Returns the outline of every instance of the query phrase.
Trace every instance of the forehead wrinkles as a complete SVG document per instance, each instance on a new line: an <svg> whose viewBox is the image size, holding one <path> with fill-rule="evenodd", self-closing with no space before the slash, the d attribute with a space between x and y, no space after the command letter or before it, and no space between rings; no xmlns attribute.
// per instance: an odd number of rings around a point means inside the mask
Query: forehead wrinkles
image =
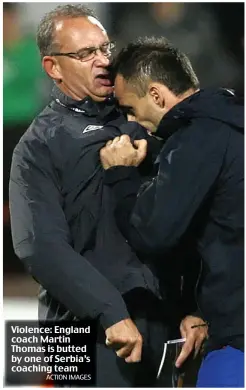
<svg viewBox="0 0 246 390"><path fill-rule="evenodd" d="M55 28L55 34L54 36L55 40L61 47L69 49L78 50L83 47L96 46L108 41L108 38L106 32L96 25L89 22L86 18L80 17L82 18L74 18L64 19L56 21Z"/></svg>

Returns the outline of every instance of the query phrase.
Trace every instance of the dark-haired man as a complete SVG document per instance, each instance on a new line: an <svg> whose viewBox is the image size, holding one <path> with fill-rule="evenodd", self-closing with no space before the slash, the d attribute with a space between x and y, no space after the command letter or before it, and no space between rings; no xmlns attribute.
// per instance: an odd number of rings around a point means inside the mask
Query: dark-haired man
<svg viewBox="0 0 246 390"><path fill-rule="evenodd" d="M244 163L243 131L244 123L244 112L243 107L231 91L223 89L217 90L200 90L198 80L187 57L163 38L157 39L145 38L131 44L120 52L115 65L115 92L122 108L148 129L163 140L163 147L156 161L156 176L142 187L137 183L138 173L136 168L143 160L147 147L146 140L138 141L133 146L127 134L116 138L101 150L101 158L105 171L105 182L113 188L117 203L115 213L122 231L133 247L143 253L163 255L163 263L168 257L164 255L172 248L184 242L189 242L201 260L201 271L197 286L198 303L204 319L209 323L209 339L206 350L206 354L198 379L198 387L243 387L244 383L244 255Z"/></svg>
<svg viewBox="0 0 246 390"><path fill-rule="evenodd" d="M116 109L108 68L113 47L104 28L89 9L79 4L60 6L43 17L38 29L37 40L44 69L55 84L51 103L36 118L15 149L13 158L10 182L10 202L12 233L15 251L28 270L43 288L39 298L42 304L39 317L56 320L95 319L98 324L97 360L96 385L100 387L154 386L164 342L167 336L167 322L162 319L168 313L158 285L159 281L154 268L148 265L148 259L139 259L117 228L112 212L112 199L110 191L103 184L103 171L100 164L99 151L108 139L127 132L133 139L146 136L146 131L138 125L126 123L125 117ZM188 338L200 345L205 333L189 330ZM182 323L186 327L190 324L201 323L201 319L187 317ZM106 338L111 348L105 345Z"/></svg>

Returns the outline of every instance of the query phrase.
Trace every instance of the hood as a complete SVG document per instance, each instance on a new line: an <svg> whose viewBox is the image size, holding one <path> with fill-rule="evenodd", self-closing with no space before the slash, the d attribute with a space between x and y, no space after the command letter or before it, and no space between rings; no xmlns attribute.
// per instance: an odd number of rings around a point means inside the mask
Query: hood
<svg viewBox="0 0 246 390"><path fill-rule="evenodd" d="M197 92L184 100L171 109L162 119L157 130L156 135L166 138L187 121L188 123L191 119L198 118L209 118L219 122L227 124L242 132L244 128L244 105L242 100L235 96L234 92L227 89L221 88L219 89L205 89Z"/></svg>

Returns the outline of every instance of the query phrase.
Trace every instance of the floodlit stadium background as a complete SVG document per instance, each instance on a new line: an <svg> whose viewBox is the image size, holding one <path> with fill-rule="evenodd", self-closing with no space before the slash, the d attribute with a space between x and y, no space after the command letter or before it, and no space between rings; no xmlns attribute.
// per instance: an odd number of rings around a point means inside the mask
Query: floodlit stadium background
<svg viewBox="0 0 246 390"><path fill-rule="evenodd" d="M203 87L220 86L235 88L239 95L244 95L244 81L243 77L244 67L244 3L238 3L127 3L93 3L88 5L95 9L96 13L107 29L109 34L117 43L119 48L132 39L141 35L164 35L185 52L189 55ZM37 296L38 286L24 270L22 265L13 253L11 239L8 206L8 188L9 170L12 151L18 140L34 117L48 101L52 84L46 77L41 69L38 52L35 46L35 29L40 19L44 13L54 8L58 3L14 3L10 6L4 4L4 40L3 75L4 95L3 123L4 127L3 166L4 170L3 175L3 247L4 255L3 259L4 271L4 319L28 319L37 318Z"/></svg>

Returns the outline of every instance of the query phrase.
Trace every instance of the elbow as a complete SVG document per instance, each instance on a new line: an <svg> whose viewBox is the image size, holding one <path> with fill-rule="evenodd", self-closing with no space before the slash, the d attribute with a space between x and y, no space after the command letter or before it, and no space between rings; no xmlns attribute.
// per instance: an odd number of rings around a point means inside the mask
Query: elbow
<svg viewBox="0 0 246 390"><path fill-rule="evenodd" d="M139 226L134 228L135 232L131 237L129 241L136 250L144 253L151 254L161 254L167 251L176 246L179 240L179 236L174 229L163 229L162 226L149 227L147 225L142 228Z"/></svg>
<svg viewBox="0 0 246 390"><path fill-rule="evenodd" d="M23 264L28 272L31 274L33 273L32 270L33 265L35 262L35 252L32 244L30 244L30 241L26 239L19 243L18 244L13 241L13 245L14 251L16 255Z"/></svg>
<svg viewBox="0 0 246 390"><path fill-rule="evenodd" d="M32 244L31 243L29 238L25 239L18 243L16 241L13 235L13 245L14 251L17 257L22 261L27 258L32 257L33 257L34 253L34 249Z"/></svg>

